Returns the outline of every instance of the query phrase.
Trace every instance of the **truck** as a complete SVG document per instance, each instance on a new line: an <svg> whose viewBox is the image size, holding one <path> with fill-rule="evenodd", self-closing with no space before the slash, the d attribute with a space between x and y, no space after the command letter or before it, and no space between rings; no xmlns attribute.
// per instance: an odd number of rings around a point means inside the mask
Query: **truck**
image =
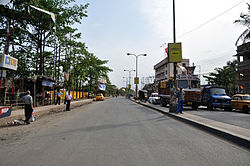
<svg viewBox="0 0 250 166"><path fill-rule="evenodd" d="M207 108L207 109L212 110L218 108L229 110L231 109L231 99L226 93L225 89L221 87L217 86L205 86L204 88L200 88L200 79L196 76L198 75L178 75L176 81L176 86L179 88L183 87L184 95L184 105L187 106L191 106L195 111L200 105L208 107ZM158 91L160 98L160 102L162 106L165 106L171 103L170 102L171 97L174 93L174 83L173 78L168 79L170 80L164 80L160 81L158 87Z"/></svg>
<svg viewBox="0 0 250 166"><path fill-rule="evenodd" d="M178 88L183 88L184 94L184 105L193 107L191 108L196 110L201 103L201 97L200 80L198 76L199 75L195 75L192 74L188 75L177 75L176 82L177 89ZM171 97L174 93L174 81L172 77L171 78L167 80L163 80L159 82L158 87L158 91L160 98L160 102L162 106L165 106L171 103L170 102Z"/></svg>
<svg viewBox="0 0 250 166"><path fill-rule="evenodd" d="M201 105L206 106L207 106L208 109L211 110L218 108L224 109L227 110L231 110L231 99L226 93L225 89L221 87L215 86L205 86L202 91L201 94L202 96L201 101Z"/></svg>

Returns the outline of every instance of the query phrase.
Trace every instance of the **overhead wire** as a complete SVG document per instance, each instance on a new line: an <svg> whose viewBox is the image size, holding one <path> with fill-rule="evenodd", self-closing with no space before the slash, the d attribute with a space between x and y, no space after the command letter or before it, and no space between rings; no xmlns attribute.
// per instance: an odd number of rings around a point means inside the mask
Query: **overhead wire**
<svg viewBox="0 0 250 166"><path fill-rule="evenodd" d="M202 27L212 21L219 17L228 12L237 6L246 1L247 0L243 0L241 1L230 8L221 13L205 22L191 30L190 30L179 36L178 37L180 38L187 35L188 34L189 34L198 29Z"/></svg>

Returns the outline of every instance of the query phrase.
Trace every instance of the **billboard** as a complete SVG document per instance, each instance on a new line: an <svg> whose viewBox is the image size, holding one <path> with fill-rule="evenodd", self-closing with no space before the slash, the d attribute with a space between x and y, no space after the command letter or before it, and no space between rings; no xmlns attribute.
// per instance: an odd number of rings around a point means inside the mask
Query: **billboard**
<svg viewBox="0 0 250 166"><path fill-rule="evenodd" d="M3 68L13 70L17 70L17 68L18 60L15 58L8 55L3 54L2 56L0 53L0 68Z"/></svg>
<svg viewBox="0 0 250 166"><path fill-rule="evenodd" d="M106 85L100 82L99 83L98 88L101 90L105 91L106 89Z"/></svg>
<svg viewBox="0 0 250 166"><path fill-rule="evenodd" d="M182 47L181 43L168 43L168 62L171 63L177 62L177 63L182 61Z"/></svg>

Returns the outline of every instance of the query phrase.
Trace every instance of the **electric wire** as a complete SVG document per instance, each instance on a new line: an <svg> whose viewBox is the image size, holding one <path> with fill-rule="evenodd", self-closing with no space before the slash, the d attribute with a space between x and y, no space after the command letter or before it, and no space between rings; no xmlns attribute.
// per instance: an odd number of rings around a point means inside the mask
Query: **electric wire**
<svg viewBox="0 0 250 166"><path fill-rule="evenodd" d="M241 1L230 8L221 13L205 22L195 28L191 30L186 32L183 34L177 37L180 38L187 35L200 28L212 21L219 17L228 12L237 6L246 1L247 0L243 0Z"/></svg>

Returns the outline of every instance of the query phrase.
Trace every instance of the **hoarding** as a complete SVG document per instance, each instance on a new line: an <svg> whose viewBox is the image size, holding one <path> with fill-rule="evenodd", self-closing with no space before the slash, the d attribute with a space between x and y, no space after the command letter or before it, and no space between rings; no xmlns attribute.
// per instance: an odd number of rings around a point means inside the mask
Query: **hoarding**
<svg viewBox="0 0 250 166"><path fill-rule="evenodd" d="M106 85L102 83L99 82L98 88L101 90L105 91L106 89Z"/></svg>
<svg viewBox="0 0 250 166"><path fill-rule="evenodd" d="M0 53L0 68L10 69L13 70L17 70L17 68L18 60L15 58L8 55L3 54L1 55Z"/></svg>
<svg viewBox="0 0 250 166"><path fill-rule="evenodd" d="M168 61L169 63L180 62L182 61L182 47L181 43L168 43Z"/></svg>

